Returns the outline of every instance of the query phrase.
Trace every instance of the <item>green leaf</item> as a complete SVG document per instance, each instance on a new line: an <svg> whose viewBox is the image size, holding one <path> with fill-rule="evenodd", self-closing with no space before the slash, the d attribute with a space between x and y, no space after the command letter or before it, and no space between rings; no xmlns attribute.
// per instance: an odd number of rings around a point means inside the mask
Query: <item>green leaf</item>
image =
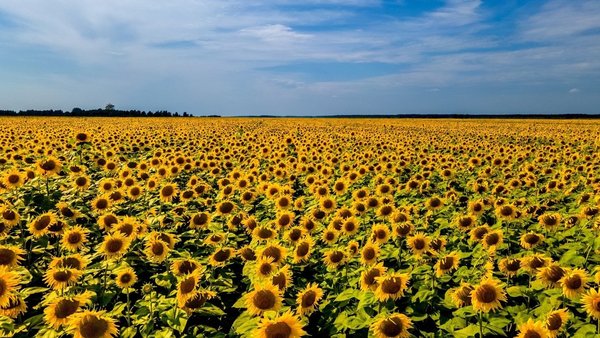
<svg viewBox="0 0 600 338"><path fill-rule="evenodd" d="M474 337L479 334L479 329L478 325L472 324L462 329L455 331L454 332L454 337L457 338L470 338Z"/></svg>
<svg viewBox="0 0 600 338"><path fill-rule="evenodd" d="M360 291L353 289L346 289L336 297L334 301L336 302L340 302L348 300L354 298L358 298L360 295Z"/></svg>

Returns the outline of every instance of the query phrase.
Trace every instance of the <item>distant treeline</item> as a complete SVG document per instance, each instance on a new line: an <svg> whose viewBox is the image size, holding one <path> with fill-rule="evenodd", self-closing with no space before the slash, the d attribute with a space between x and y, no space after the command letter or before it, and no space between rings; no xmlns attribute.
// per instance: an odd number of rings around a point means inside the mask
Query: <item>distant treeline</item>
<svg viewBox="0 0 600 338"><path fill-rule="evenodd" d="M70 111L56 110L22 110L18 111L10 110L0 110L0 116L65 116L88 117L188 117L193 116L185 112L181 114L177 112L173 113L168 111L158 111L154 112L150 111L130 110L104 109L98 109L86 110L79 108L74 108Z"/></svg>
<svg viewBox="0 0 600 338"><path fill-rule="evenodd" d="M380 114L368 115L369 114L359 115L346 115L340 114L338 115L317 115L309 116L289 115L285 116L269 115L255 115L241 116L244 117L267 118L352 118L363 119L386 118L411 119L600 119L600 114L388 114L384 115Z"/></svg>

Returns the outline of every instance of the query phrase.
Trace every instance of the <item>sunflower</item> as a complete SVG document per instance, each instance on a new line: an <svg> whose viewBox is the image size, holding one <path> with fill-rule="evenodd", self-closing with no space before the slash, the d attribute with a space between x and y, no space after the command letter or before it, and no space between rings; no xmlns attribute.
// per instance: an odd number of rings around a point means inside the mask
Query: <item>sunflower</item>
<svg viewBox="0 0 600 338"><path fill-rule="evenodd" d="M360 222L358 218L354 217L349 217L342 222L341 229L342 233L348 236L350 236L354 235L359 231L360 227Z"/></svg>
<svg viewBox="0 0 600 338"><path fill-rule="evenodd" d="M302 328L302 325L299 319L290 311L289 311L272 319L266 317L261 319L257 329L252 333L252 337L261 338L298 338L307 334Z"/></svg>
<svg viewBox="0 0 600 338"><path fill-rule="evenodd" d="M233 256L234 252L235 251L231 248L227 247L224 247L220 248L216 248L212 255L210 256L209 260L209 264L216 267L225 265L228 260Z"/></svg>
<svg viewBox="0 0 600 338"><path fill-rule="evenodd" d="M75 140L76 144L80 144L87 143L91 142L91 137L88 133L84 132L80 132L75 134Z"/></svg>
<svg viewBox="0 0 600 338"><path fill-rule="evenodd" d="M70 207L67 203L63 202L56 203L56 207L59 211L62 216L66 218L74 220L78 218L81 214L76 210Z"/></svg>
<svg viewBox="0 0 600 338"><path fill-rule="evenodd" d="M50 287L55 290L63 290L69 286L75 284L82 273L81 271L76 269L70 268L64 268L56 267L54 268L49 268L44 276L44 280L46 284Z"/></svg>
<svg viewBox="0 0 600 338"><path fill-rule="evenodd" d="M263 283L254 285L254 290L249 293L245 296L245 301L248 312L253 315L261 315L267 311L278 311L282 304L281 290L275 286L269 283Z"/></svg>
<svg viewBox="0 0 600 338"><path fill-rule="evenodd" d="M66 256L53 258L48 267L51 268L69 268L78 270L83 271L88 266L89 261L86 257L79 254L73 254Z"/></svg>
<svg viewBox="0 0 600 338"><path fill-rule="evenodd" d="M112 259L119 258L124 255L127 251L130 244L130 240L126 237L119 233L113 233L105 236L103 241L100 247L100 251L106 259Z"/></svg>
<svg viewBox="0 0 600 338"><path fill-rule="evenodd" d="M383 276L386 271L386 269L382 263L379 263L370 267L369 267L361 273L360 282L360 288L364 291L368 290L375 291L379 284L377 278Z"/></svg>
<svg viewBox="0 0 600 338"><path fill-rule="evenodd" d="M346 249L350 257L354 256L357 254L358 254L359 249L359 245L357 241L353 240L347 244Z"/></svg>
<svg viewBox="0 0 600 338"><path fill-rule="evenodd" d="M522 235L520 239L520 243L523 248L527 249L531 249L542 243L544 239L544 236L540 234L537 234L533 232L529 232L527 233Z"/></svg>
<svg viewBox="0 0 600 338"><path fill-rule="evenodd" d="M191 258L185 259L177 259L172 263L170 268L173 273L177 276L181 276L195 272L197 270L202 271L204 269L200 263L196 260Z"/></svg>
<svg viewBox="0 0 600 338"><path fill-rule="evenodd" d="M101 229L111 232L113 227L120 222L117 216L111 213L108 213L103 215L98 218L97 222Z"/></svg>
<svg viewBox="0 0 600 338"><path fill-rule="evenodd" d="M76 177L75 177L72 183L72 186L76 189L80 191L84 191L88 189L91 183L89 177L85 175L81 175Z"/></svg>
<svg viewBox="0 0 600 338"><path fill-rule="evenodd" d="M445 205L444 204L443 200L436 196L434 196L430 198L425 202L425 206L427 210L433 210L431 211L437 210L443 207Z"/></svg>
<svg viewBox="0 0 600 338"><path fill-rule="evenodd" d="M545 326L549 333L549 337L553 338L558 336L565 328L570 316L567 309L558 309L551 312L547 314L546 319Z"/></svg>
<svg viewBox="0 0 600 338"><path fill-rule="evenodd" d="M411 234L414 230L414 227L412 223L408 222L403 222L405 223L394 223L392 226L392 233L393 237L398 238L402 238L406 237Z"/></svg>
<svg viewBox="0 0 600 338"><path fill-rule="evenodd" d="M186 301L193 297L195 295L197 288L199 284L199 274L194 272L193 273L186 275L179 280L177 287L177 300L180 307L184 306Z"/></svg>
<svg viewBox="0 0 600 338"><path fill-rule="evenodd" d="M375 243L371 242L367 242L363 247L361 250L361 257L360 259L363 265L370 265L376 263L378 258L380 249L379 247L380 246Z"/></svg>
<svg viewBox="0 0 600 338"><path fill-rule="evenodd" d="M563 290L563 294L570 299L576 299L584 292L587 285L589 279L588 275L586 271L582 269L572 269L574 270L567 271L564 275L560 280L560 284Z"/></svg>
<svg viewBox="0 0 600 338"><path fill-rule="evenodd" d="M495 212L498 218L509 221L514 220L516 217L517 212L516 208L512 205L508 204L503 204L505 205L501 205L496 208Z"/></svg>
<svg viewBox="0 0 600 338"><path fill-rule="evenodd" d="M169 245L163 241L156 238L152 238L146 241L146 246L144 251L149 261L156 263L160 263L164 261L167 257L170 251Z"/></svg>
<svg viewBox="0 0 600 338"><path fill-rule="evenodd" d="M171 202L178 192L178 189L176 185L172 183L167 183L160 188L159 196L161 201L166 202Z"/></svg>
<svg viewBox="0 0 600 338"><path fill-rule="evenodd" d="M562 218L560 214L556 213L546 213L548 214L544 214L539 217L539 224L543 226L544 228L552 230L557 228L560 224Z"/></svg>
<svg viewBox="0 0 600 338"><path fill-rule="evenodd" d="M257 260L256 253L253 248L252 248L248 245L246 245L238 250L237 252L241 258L245 261L253 261Z"/></svg>
<svg viewBox="0 0 600 338"><path fill-rule="evenodd" d="M0 223L4 224L5 227L10 228L18 224L21 218L20 219L20 214L14 209L7 205L4 205L0 206Z"/></svg>
<svg viewBox="0 0 600 338"><path fill-rule="evenodd" d="M134 270L130 267L126 267L116 271L117 273L117 277L116 275L115 281L118 287L122 289L127 289L129 288L137 282L137 276Z"/></svg>
<svg viewBox="0 0 600 338"><path fill-rule="evenodd" d="M111 230L115 232L119 232L126 237L131 239L138 234L139 223L135 218L131 217L125 217L118 222L118 223L113 226Z"/></svg>
<svg viewBox="0 0 600 338"><path fill-rule="evenodd" d="M314 243L313 239L308 236L299 241L296 245L293 251L293 263L299 263L307 260L310 256L312 247L313 247Z"/></svg>
<svg viewBox="0 0 600 338"><path fill-rule="evenodd" d="M595 289L591 289L582 297L581 301L585 310L589 316L594 318L600 321L600 292Z"/></svg>
<svg viewBox="0 0 600 338"><path fill-rule="evenodd" d="M336 269L340 266L346 263L347 258L345 253L343 251L335 249L331 249L333 250L328 250L324 253L324 257L323 260L325 264L328 269Z"/></svg>
<svg viewBox="0 0 600 338"><path fill-rule="evenodd" d="M457 228L464 231L467 231L472 228L477 224L477 219L476 217L471 215L466 216L462 215L464 216L459 216L456 218L454 223Z"/></svg>
<svg viewBox="0 0 600 338"><path fill-rule="evenodd" d="M200 308L209 300L216 296L215 292L208 290L200 290L195 292L193 296L186 300L182 308L189 314L196 310Z"/></svg>
<svg viewBox="0 0 600 338"><path fill-rule="evenodd" d="M339 235L339 230L338 232L335 228L329 227L328 228L324 230L321 237L323 242L324 242L328 245L331 245L335 243L338 239Z"/></svg>
<svg viewBox="0 0 600 338"><path fill-rule="evenodd" d="M529 338L533 337L540 338L549 338L549 333L544 324L545 323L535 321L530 318L529 320L518 327L519 333L515 338Z"/></svg>
<svg viewBox="0 0 600 338"><path fill-rule="evenodd" d="M459 262L459 255L454 251L444 256L439 258L434 267L436 272L436 276L440 277L449 272L458 268Z"/></svg>
<svg viewBox="0 0 600 338"><path fill-rule="evenodd" d="M57 330L63 325L68 323L72 315L76 313L81 307L81 306L89 303L92 296L91 292L88 291L72 296L67 296L52 298L50 302L44 310L44 321L50 326Z"/></svg>
<svg viewBox="0 0 600 338"><path fill-rule="evenodd" d="M49 231L48 228L57 222L56 216L53 212L48 212L40 215L31 222L28 226L29 230L34 237L40 237L44 235Z"/></svg>
<svg viewBox="0 0 600 338"><path fill-rule="evenodd" d="M381 318L373 323L370 328L376 338L405 338L410 336L408 330L412 328L412 321L406 315L399 313L393 313Z"/></svg>
<svg viewBox="0 0 600 338"><path fill-rule="evenodd" d="M282 291L289 287L291 283L292 274L288 265L285 266L281 268L271 277L271 281L273 285L277 286Z"/></svg>
<svg viewBox="0 0 600 338"><path fill-rule="evenodd" d="M228 215L232 213L235 209L235 205L232 201L224 200L222 201L216 205L216 214L220 216Z"/></svg>
<svg viewBox="0 0 600 338"><path fill-rule="evenodd" d="M525 257L521 258L521 267L526 271L530 273L536 273L542 268L549 265L552 261L552 259L542 254L532 254L534 255L529 255Z"/></svg>
<svg viewBox="0 0 600 338"><path fill-rule="evenodd" d="M290 243L296 243L301 239L304 234L304 229L298 226L294 226L289 230L285 232L284 236L286 240Z"/></svg>
<svg viewBox="0 0 600 338"><path fill-rule="evenodd" d="M105 311L95 311L85 310L71 316L68 323L69 327L69 332L76 338L110 338L118 335L118 330L114 320L111 318L105 315Z"/></svg>
<svg viewBox="0 0 600 338"><path fill-rule="evenodd" d="M471 293L474 289L473 285L462 281L460 286L456 288L450 293L452 301L455 305L455 306L459 308L464 306L468 306L472 304L471 297Z"/></svg>
<svg viewBox="0 0 600 338"><path fill-rule="evenodd" d="M141 196L144 191L142 186L136 184L131 186L127 189L127 196L132 200L136 200Z"/></svg>
<svg viewBox="0 0 600 338"><path fill-rule="evenodd" d="M101 195L99 196L98 196L92 200L91 205L92 209L97 213L104 213L111 207L112 203L112 201L108 195Z"/></svg>
<svg viewBox="0 0 600 338"><path fill-rule="evenodd" d="M190 227L193 229L203 229L207 227L211 220L211 218L209 214L205 212L201 212L194 214L190 219Z"/></svg>
<svg viewBox="0 0 600 338"><path fill-rule="evenodd" d="M536 279L541 281L544 286L548 288L554 288L559 286L559 282L565 274L566 271L560 265L556 263L552 263L545 267L540 268L536 275Z"/></svg>
<svg viewBox="0 0 600 338"><path fill-rule="evenodd" d="M6 267L10 269L16 267L23 258L23 256L26 252L18 247L13 245L0 245L0 267Z"/></svg>
<svg viewBox="0 0 600 338"><path fill-rule="evenodd" d="M22 296L18 295L15 297L11 298L7 306L0 306L0 315L15 319L20 315L24 314L27 310L27 306Z"/></svg>
<svg viewBox="0 0 600 338"><path fill-rule="evenodd" d="M57 158L50 156L43 160L39 160L36 164L36 171L41 175L47 177L53 176L57 174L61 171L62 167L61 162Z"/></svg>
<svg viewBox="0 0 600 338"><path fill-rule="evenodd" d="M277 265L272 262L274 261L273 257L265 256L267 257L261 257L257 259L255 268L254 273L257 278L262 279L271 277L275 273L277 269Z"/></svg>
<svg viewBox="0 0 600 338"><path fill-rule="evenodd" d="M277 236L277 232L269 226L268 225L265 225L261 226L256 226L252 232L252 237L257 240L269 240L274 238Z"/></svg>
<svg viewBox="0 0 600 338"><path fill-rule="evenodd" d="M383 224L376 224L372 226L371 235L371 240L372 240L378 244L383 244L387 242L389 240L390 236L390 230L387 225Z"/></svg>
<svg viewBox="0 0 600 338"><path fill-rule="evenodd" d="M12 189L17 188L21 186L25 183L25 175L17 170L13 169L12 169L4 175L3 180L4 185L9 189Z"/></svg>
<svg viewBox="0 0 600 338"><path fill-rule="evenodd" d="M10 270L5 266L0 266L0 307L6 307L10 305L10 300L14 298L18 289L20 281L19 276L16 272Z"/></svg>
<svg viewBox="0 0 600 338"><path fill-rule="evenodd" d="M284 261L287 256L287 249L276 242L272 242L261 249L259 257L272 257L274 261L272 261L276 264L278 264Z"/></svg>
<svg viewBox="0 0 600 338"><path fill-rule="evenodd" d="M471 300L474 310L481 311L486 313L497 309L502 308L501 302L507 299L504 291L501 287L499 282L493 279L484 279L477 285L476 285L471 293Z"/></svg>
<svg viewBox="0 0 600 338"><path fill-rule="evenodd" d="M482 241L483 247L491 251L497 250L495 249L503 244L503 232L500 230L493 230L491 231L490 231L484 235Z"/></svg>
<svg viewBox="0 0 600 338"><path fill-rule="evenodd" d="M418 256L424 254L430 250L430 245L431 239L422 233L419 232L412 236L407 238L407 244L414 254Z"/></svg>
<svg viewBox="0 0 600 338"><path fill-rule="evenodd" d="M409 279L409 274L394 273L383 275L383 276L376 277L377 285L375 292L376 297L380 301L385 301L388 299L397 299L401 297L404 293L407 288L407 286Z"/></svg>
<svg viewBox="0 0 600 338"><path fill-rule="evenodd" d="M318 303L323 296L323 290L315 283L309 283L304 289L299 292L297 297L296 302L298 306L296 311L301 315L310 315L315 309Z"/></svg>

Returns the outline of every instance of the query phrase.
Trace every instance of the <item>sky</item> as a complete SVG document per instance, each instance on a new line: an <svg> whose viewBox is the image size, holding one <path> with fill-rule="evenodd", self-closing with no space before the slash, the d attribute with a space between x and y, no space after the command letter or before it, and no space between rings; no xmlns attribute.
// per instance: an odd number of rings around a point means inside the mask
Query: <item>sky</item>
<svg viewBox="0 0 600 338"><path fill-rule="evenodd" d="M45 109L100 108L111 102L117 109L166 110L196 114L245 115L271 114L276 115L494 113L600 113L600 0L498 1L456 0L272 0L268 1L226 0L102 0L1 0L0 5L0 109Z"/></svg>

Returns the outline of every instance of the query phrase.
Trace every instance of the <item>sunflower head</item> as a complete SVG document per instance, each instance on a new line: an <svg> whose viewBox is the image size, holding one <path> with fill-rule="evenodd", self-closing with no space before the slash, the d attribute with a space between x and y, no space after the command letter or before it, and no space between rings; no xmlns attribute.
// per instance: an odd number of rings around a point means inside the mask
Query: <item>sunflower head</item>
<svg viewBox="0 0 600 338"><path fill-rule="evenodd" d="M549 331L545 328L544 323L536 321L530 318L528 321L519 326L519 333L516 338L549 338Z"/></svg>
<svg viewBox="0 0 600 338"><path fill-rule="evenodd" d="M69 325L69 330L75 338L89 338L96 337L109 338L118 335L118 330L114 320L106 315L104 311L94 311L86 310L72 315L68 323Z"/></svg>
<svg viewBox="0 0 600 338"><path fill-rule="evenodd" d="M501 301L506 301L506 296L504 291L501 287L499 282L493 279L484 279L477 285L476 285L471 293L471 300L473 307L476 311L486 312L494 311L502 307Z"/></svg>
<svg viewBox="0 0 600 338"><path fill-rule="evenodd" d="M252 333L252 337L261 338L298 338L307 334L302 328L302 324L299 318L298 318L290 311L287 312L272 319L264 318L260 321L257 329Z"/></svg>
<svg viewBox="0 0 600 338"><path fill-rule="evenodd" d="M412 322L406 315L399 313L393 313L381 318L373 323L370 328L376 338L405 338L410 336L408 331L412 326Z"/></svg>

